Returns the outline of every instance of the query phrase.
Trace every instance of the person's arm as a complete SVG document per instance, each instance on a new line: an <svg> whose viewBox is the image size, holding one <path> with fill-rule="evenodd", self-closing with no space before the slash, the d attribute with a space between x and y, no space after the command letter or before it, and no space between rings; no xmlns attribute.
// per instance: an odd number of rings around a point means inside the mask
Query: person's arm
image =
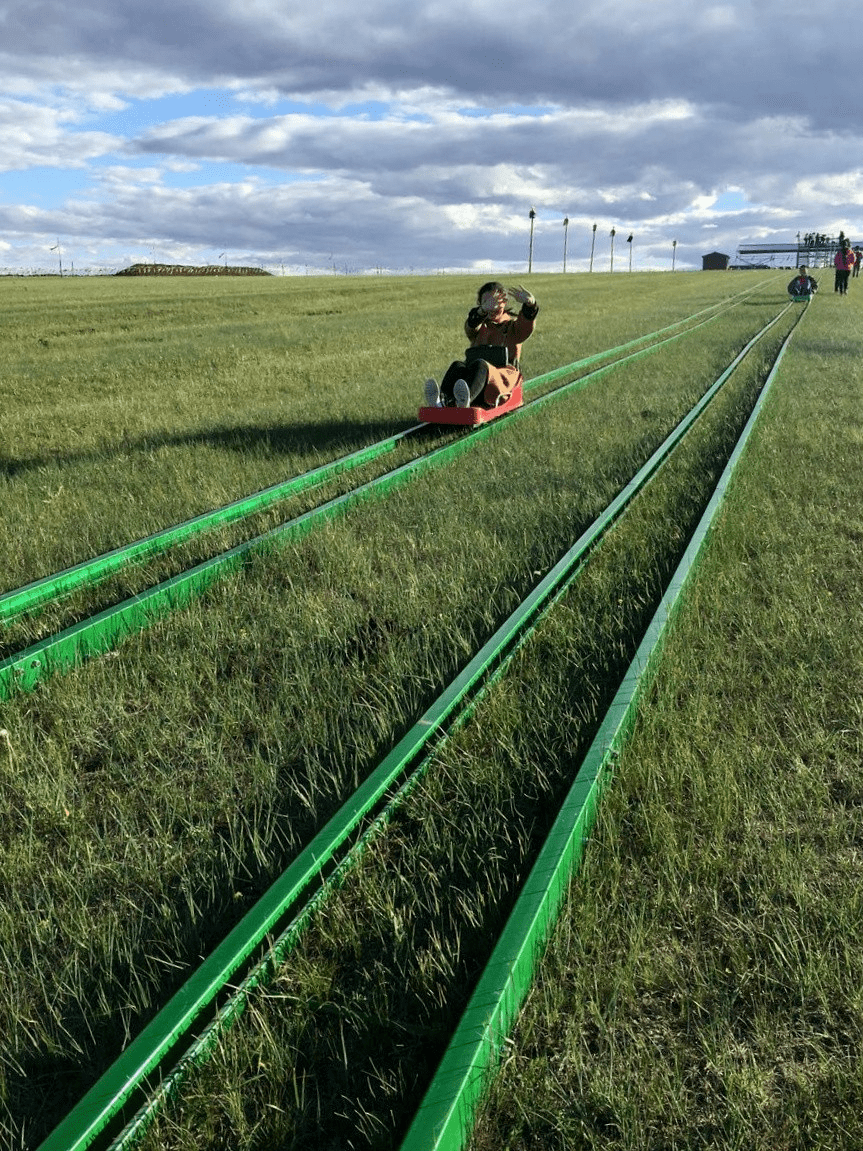
<svg viewBox="0 0 863 1151"><path fill-rule="evenodd" d="M515 321L515 333L517 341L521 343L533 332L537 315L539 311L539 305L531 292L519 285L517 289L511 289L510 293L521 305L521 310Z"/></svg>
<svg viewBox="0 0 863 1151"><path fill-rule="evenodd" d="M473 341L478 331L486 322L488 317L485 311L479 306L475 306L469 312L464 326L465 334L469 341Z"/></svg>

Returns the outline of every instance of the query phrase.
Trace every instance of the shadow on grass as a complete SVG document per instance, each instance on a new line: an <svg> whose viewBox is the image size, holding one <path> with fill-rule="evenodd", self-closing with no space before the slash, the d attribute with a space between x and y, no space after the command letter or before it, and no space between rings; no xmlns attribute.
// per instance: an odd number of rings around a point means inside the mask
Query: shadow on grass
<svg viewBox="0 0 863 1151"><path fill-rule="evenodd" d="M393 419L374 421L345 421L325 420L287 425L251 425L174 433L156 433L133 438L127 436L98 448L76 453L50 452L18 459L0 455L0 474L12 479L27 473L49 467L62 467L82 463L104 462L118 456L151 453L165 447L171 448L201 446L240 453L268 455L303 455L311 450L333 455L351 452L412 426L411 422Z"/></svg>
<svg viewBox="0 0 863 1151"><path fill-rule="evenodd" d="M684 549L750 406L740 406L717 440L702 446L653 498L662 500L662 514L652 513L643 536L634 529L631 545L604 546L605 579L586 589L578 582L570 593L586 630L574 651L561 659L557 634L537 637L533 694L521 685L524 724L519 721L517 755L505 752L492 801L483 774L469 787L459 767L459 788L446 787L445 827L404 809L393 819L391 838L379 845L385 875L398 877L386 899L348 903L354 933L348 944L315 928L308 954L339 976L327 981L326 997L286 1012L281 995L266 1027L296 1059L266 1086L261 1075L242 1085L247 1112L261 1117L259 1147L357 1146L389 1149L406 1129L470 993L590 743ZM5 1094L14 1128L41 1139L107 1066L126 1040L121 1005L111 1000L100 1019L85 1011L101 994L99 970L91 971L78 1002L63 1010L62 1030L74 1038L78 1053L59 1058L52 1051L37 1051L6 1075ZM136 969L138 956L130 957L128 972L143 990L148 1005L126 1010L129 1025L136 1034L180 984L186 971L221 938L270 883L296 851L271 840L269 860L262 860L251 843L235 872L218 862L195 893L198 914L192 919L178 884L158 896L165 905L179 908L170 971ZM306 844L350 790L350 776L365 777L385 745L392 746L436 693L430 684L409 704L417 679L409 674L398 697L405 711L393 731L365 750L331 795L319 795L315 817L292 802L289 780L301 778L294 794L305 795L312 778L303 755L277 763L284 784L269 821ZM352 670L359 684L367 682L386 643L423 641L393 621L371 616L346 643L333 636L328 660ZM320 749L320 776L338 778L345 764L338 745ZM253 657L264 693L277 679L280 657L273 651L269 668ZM421 966L450 937L459 941L446 965ZM308 1101L293 1098L296 1082L311 1085ZM341 733L341 747L354 743L356 731L350 724ZM486 622L480 641L503 619ZM456 669L441 666L438 676L445 681ZM108 993L126 984L124 969ZM433 879L436 898L424 897ZM225 674L242 673L234 661Z"/></svg>
<svg viewBox="0 0 863 1151"><path fill-rule="evenodd" d="M300 1029L304 1047L296 1056L296 1075L312 1084L323 1111L310 1102L291 1117L298 1131L289 1137L278 1122L266 1128L267 1146L346 1146L357 1137L356 1124L379 1105L374 1087L376 1074L399 1085L389 1102L391 1127L377 1139L362 1138L355 1145L378 1151L394 1146L394 1136L405 1132L518 893L518 881L532 865L571 782L572 771L587 749L660 592L658 585L635 613L620 620L612 659L603 636L587 647L579 668L560 668L559 700L595 697L593 714L570 744L550 750L555 712L536 706L542 734L527 757L544 787L515 787L501 802L505 818L448 858L447 845L416 861L413 843L424 831L415 816L400 810L394 818L395 842L384 850L387 869L411 879L399 886L397 913L412 930L398 933L366 907L356 906L358 955L343 955L337 943L317 934L312 953L335 964L340 972L327 1002L304 1004ZM274 833L271 859L264 864L250 845L237 874L218 864L208 877L210 896L196 890L197 919L181 911L170 970L144 972L131 957L114 963L114 990L135 983L145 987L148 1006L122 1012L87 1017L79 1005L98 1002L104 991L96 968L84 980L78 1002L63 1012L63 1028L73 1038L72 1055L38 1050L4 1075L9 1119L17 1138L24 1130L35 1148L109 1067L127 1041L126 1026L136 1035L181 986L201 955L209 953L260 897L297 852L296 846L277 845ZM337 793L319 797L316 820L285 798L271 814L274 828L286 823L305 845L353 790L347 780ZM331 660L369 671L393 623L371 618L344 654L334 645ZM455 925L460 936L459 960L436 976L431 989L417 973L417 958L434 949L434 940L447 937ZM423 889L429 865L443 893L438 907L413 906L412 892ZM357 768L363 775L412 724L409 716ZM289 1051L299 1041L290 1018L269 1023ZM310 786L305 765L292 761L278 765L281 776ZM163 894L166 903L183 908L184 898L179 881ZM484 853L491 853L499 869L491 883L479 863ZM459 898L482 911L464 921L457 909ZM336 750L322 754L324 770L335 773L338 756ZM250 1105L267 1115L267 1107L249 1086ZM438 690L429 688L414 710L423 711ZM463 800L458 823L470 824L470 804ZM279 1107L291 1113L288 1087ZM359 1009L365 999L387 1008ZM512 835L517 822L524 834ZM406 677L405 695L414 681Z"/></svg>

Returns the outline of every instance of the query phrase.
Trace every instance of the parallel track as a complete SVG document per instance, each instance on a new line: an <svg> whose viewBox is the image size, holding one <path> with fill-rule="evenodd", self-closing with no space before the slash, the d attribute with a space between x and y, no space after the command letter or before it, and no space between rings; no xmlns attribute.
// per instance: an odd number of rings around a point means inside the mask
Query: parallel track
<svg viewBox="0 0 863 1151"><path fill-rule="evenodd" d="M318 526L341 515L359 502L379 497L434 467L442 466L517 419L570 392L588 385L610 372L686 336L724 313L719 311L689 328L622 356L548 392L506 416L404 464L269 531L224 552L1 660L0 665L0 702L17 691L30 690L50 674L70 669L87 659L113 649L125 636L142 630L203 594L215 581L241 568L255 555L300 539ZM420 425L223 509L191 521L0 597L0 623L7 622L45 602L55 602L77 588L95 583L131 563L171 547L214 526L214 522L228 522L268 505L313 487L388 452L425 425ZM667 328L530 380L527 389L536 389L604 358L661 335ZM669 327L675 328L704 314L699 312Z"/></svg>
<svg viewBox="0 0 863 1151"><path fill-rule="evenodd" d="M375 443L220 508L203 514L13 590L0 594L0 625L8 624L48 603L55 603L79 589L94 585L132 565L161 554L207 532L248 517L306 491L321 487L338 476L363 466L393 451L405 440L427 430L427 424L418 424ZM634 348L712 312L714 319L757 290L757 286L658 330L551 371L526 382L525 391L532 391Z"/></svg>
<svg viewBox="0 0 863 1151"><path fill-rule="evenodd" d="M458 1025L400 1151L462 1151L471 1134L475 1109L497 1064L507 1036L530 987L538 961L559 914L570 879L577 868L605 786L633 726L639 704L656 671L670 624L684 601L732 477L741 458L795 329L791 330L782 345L747 422L656 611L591 744L578 769L570 789Z"/></svg>
<svg viewBox="0 0 863 1151"><path fill-rule="evenodd" d="M204 1057L224 1027L240 1014L250 991L280 963L321 898L321 877L334 869L330 884L336 882L424 772L434 743L475 707L478 697L501 672L547 610L563 595L584 566L590 552L679 443L752 348L787 311L787 307L758 332L614 500L500 628L234 930L224 940L41 1147L40 1151L78 1151L103 1138L149 1079L160 1078L163 1084L111 1146L116 1149L130 1147L166 1098L176 1089L190 1065ZM449 1054L423 1105L425 1118L417 1120L405 1144L405 1151L429 1147L429 1121L441 1135L434 1148L459 1148L468 1130L481 1070L494 1062L503 1020L508 1026L520 1000L506 977L500 985L500 999L454 1095ZM635 685L626 701L619 692L601 732L601 752L590 750L592 781L586 786L584 769L579 775L578 811L565 834L556 825L551 837L559 846L542 850L559 854L550 888L558 893L575 862L594 807L602 774L625 734L657 637L648 652L640 649L626 682ZM544 893L541 912L532 913L529 939L517 943L519 995L527 985L536 941L549 931L559 897ZM189 1031L217 1004L218 1016L190 1044ZM741 442L745 440L790 337L784 343ZM242 976L239 988L225 999L224 986ZM277 931L282 934L262 955L263 940ZM476 1033L476 1007L465 1027ZM186 1046L175 1070L166 1070ZM567 801L564 810L572 816L573 802ZM697 534L699 549L707 528ZM682 578L671 581L679 593ZM508 926L506 947L513 947ZM525 890L537 891L533 879ZM493 973L484 982L501 980ZM516 971L508 957L506 970ZM463 1037L453 1043L463 1050Z"/></svg>

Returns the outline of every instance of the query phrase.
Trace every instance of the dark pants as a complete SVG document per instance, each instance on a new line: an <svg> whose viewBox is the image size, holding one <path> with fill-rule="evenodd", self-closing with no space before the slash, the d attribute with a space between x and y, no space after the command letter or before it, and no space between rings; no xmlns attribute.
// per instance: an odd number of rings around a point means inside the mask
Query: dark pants
<svg viewBox="0 0 863 1151"><path fill-rule="evenodd" d="M469 389L471 406L486 406L476 402L482 395L488 381L488 364L482 360L477 360L468 366L464 361L456 361L451 364L444 375L441 385L441 400L445 406L454 406L453 386L458 379L464 379Z"/></svg>
<svg viewBox="0 0 863 1151"><path fill-rule="evenodd" d="M844 294L847 294L848 282L850 273L850 269L840 269L836 268L835 277L834 291Z"/></svg>

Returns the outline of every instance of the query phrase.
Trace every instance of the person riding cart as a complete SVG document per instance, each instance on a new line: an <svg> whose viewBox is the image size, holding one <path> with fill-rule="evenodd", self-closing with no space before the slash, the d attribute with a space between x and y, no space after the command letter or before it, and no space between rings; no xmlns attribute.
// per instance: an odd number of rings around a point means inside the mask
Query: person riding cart
<svg viewBox="0 0 863 1151"><path fill-rule="evenodd" d="M801 266L798 270L798 274L788 285L788 293L794 298L810 298L818 291L818 285L814 278L808 274L806 266Z"/></svg>
<svg viewBox="0 0 863 1151"><path fill-rule="evenodd" d="M521 345L533 332L539 307L533 295L520 285L513 290L493 280L481 286L477 294L477 303L468 313L464 330L469 343L464 359L453 362L446 371L439 386L434 378L426 380L424 396L426 408L447 407L492 409L507 402L523 379L520 366Z"/></svg>

